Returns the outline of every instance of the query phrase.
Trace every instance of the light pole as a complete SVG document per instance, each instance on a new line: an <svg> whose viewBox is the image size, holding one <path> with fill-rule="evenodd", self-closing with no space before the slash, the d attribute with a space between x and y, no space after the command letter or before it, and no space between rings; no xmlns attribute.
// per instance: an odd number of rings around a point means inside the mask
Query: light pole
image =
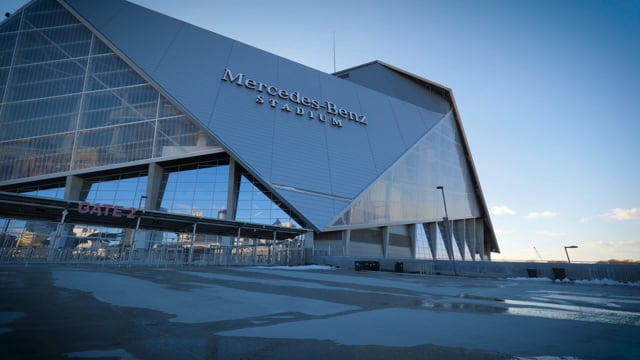
<svg viewBox="0 0 640 360"><path fill-rule="evenodd" d="M437 186L436 189L441 190L443 201L444 208L445 212L445 216L443 217L443 221L445 225L446 237L447 244L451 245L451 256L454 274L454 275L458 275L457 274L455 263L455 256L453 251L452 234L451 228L448 216L445 195L443 186Z"/></svg>
<svg viewBox="0 0 640 360"><path fill-rule="evenodd" d="M567 257L568 263L571 263L568 253L567 249L572 248L570 249L578 248L578 246L574 245L570 246L564 246L565 252Z"/></svg>
<svg viewBox="0 0 640 360"><path fill-rule="evenodd" d="M132 235L131 243L131 247L129 257L129 265L131 264L134 258L134 252L136 240L136 238L139 228L141 219L141 215L139 213L137 216L135 229ZM139 203L138 210L142 209L143 214L146 207L146 203L147 196L145 195L141 195L139 201ZM142 201L145 200L145 206L143 209L142 206Z"/></svg>

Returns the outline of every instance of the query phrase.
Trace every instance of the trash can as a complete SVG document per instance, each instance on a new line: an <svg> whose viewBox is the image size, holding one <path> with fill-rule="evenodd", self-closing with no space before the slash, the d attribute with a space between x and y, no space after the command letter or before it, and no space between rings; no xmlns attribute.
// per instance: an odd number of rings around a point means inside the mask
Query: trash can
<svg viewBox="0 0 640 360"><path fill-rule="evenodd" d="M355 271L362 271L363 269L362 262L360 261L355 261L354 265Z"/></svg>
<svg viewBox="0 0 640 360"><path fill-rule="evenodd" d="M553 280L562 280L566 278L566 272L565 268L552 268L553 278Z"/></svg>
<svg viewBox="0 0 640 360"><path fill-rule="evenodd" d="M533 268L527 268L527 273L529 278L537 278L537 270Z"/></svg>
<svg viewBox="0 0 640 360"><path fill-rule="evenodd" d="M380 266L378 261L363 261L362 264L362 270L369 271L378 271L380 270Z"/></svg>
<svg viewBox="0 0 640 360"><path fill-rule="evenodd" d="M404 266L403 262L396 262L394 267L395 271L396 272L403 273L404 271Z"/></svg>

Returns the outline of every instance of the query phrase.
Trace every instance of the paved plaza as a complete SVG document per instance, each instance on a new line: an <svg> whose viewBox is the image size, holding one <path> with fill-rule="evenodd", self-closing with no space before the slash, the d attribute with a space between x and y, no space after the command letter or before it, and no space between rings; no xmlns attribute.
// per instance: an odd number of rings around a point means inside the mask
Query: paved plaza
<svg viewBox="0 0 640 360"><path fill-rule="evenodd" d="M640 286L585 284L537 279L496 279L435 276L387 272L372 272L316 267L280 268L241 267L145 267L0 265L0 359L376 359L639 359L640 352Z"/></svg>

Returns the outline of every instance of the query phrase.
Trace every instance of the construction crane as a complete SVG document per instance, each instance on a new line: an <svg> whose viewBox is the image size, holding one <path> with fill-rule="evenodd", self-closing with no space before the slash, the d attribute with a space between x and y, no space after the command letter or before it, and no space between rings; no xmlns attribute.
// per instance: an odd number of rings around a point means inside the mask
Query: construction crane
<svg viewBox="0 0 640 360"><path fill-rule="evenodd" d="M538 257L541 261L544 261L540 253L535 246L533 248Z"/></svg>

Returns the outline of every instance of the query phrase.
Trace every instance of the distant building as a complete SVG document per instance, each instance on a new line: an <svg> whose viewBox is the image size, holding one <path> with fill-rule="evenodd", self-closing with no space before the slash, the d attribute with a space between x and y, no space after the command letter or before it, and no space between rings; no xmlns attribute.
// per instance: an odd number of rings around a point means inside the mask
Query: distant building
<svg viewBox="0 0 640 360"><path fill-rule="evenodd" d="M383 258L456 258L488 260L499 248L451 89L379 61L375 61L330 75L139 6L121 0L33 0L0 24L0 192L25 194L24 204L49 198L65 201L69 212L49 218L35 211L0 210L7 232L10 220L63 222L66 227L88 223L130 229L137 226L158 232L202 232L237 241L250 237L272 240L301 235L307 249L332 248L331 254ZM149 247L168 236L147 236L143 245ZM147 217L142 223L135 217L144 210ZM451 220L450 235L443 219Z"/></svg>

